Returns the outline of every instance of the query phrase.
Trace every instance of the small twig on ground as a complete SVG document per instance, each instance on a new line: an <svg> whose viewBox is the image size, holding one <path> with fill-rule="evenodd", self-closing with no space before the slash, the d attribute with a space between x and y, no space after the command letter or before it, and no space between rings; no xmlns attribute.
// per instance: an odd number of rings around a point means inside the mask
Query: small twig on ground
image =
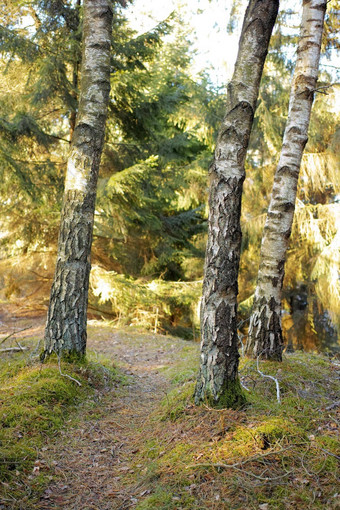
<svg viewBox="0 0 340 510"><path fill-rule="evenodd" d="M266 481L270 481L283 478L291 474L292 472L293 471L289 471L281 475L276 476L272 477L266 477L260 476L248 471L246 471L240 468L234 467L233 465L217 464L199 464L198 467L212 467L225 469L226 468L232 468L240 472L249 476L251 476L259 480ZM193 466L187 466L187 468L191 467L195 467Z"/></svg>
<svg viewBox="0 0 340 510"><path fill-rule="evenodd" d="M38 352L40 348L40 346L42 339L40 338L37 343L37 344L35 348L32 352L29 357L29 361L30 360L36 355L37 355Z"/></svg>
<svg viewBox="0 0 340 510"><path fill-rule="evenodd" d="M318 450L319 449L328 455L335 457L338 460L340 460L340 456L337 455L317 445Z"/></svg>
<svg viewBox="0 0 340 510"><path fill-rule="evenodd" d="M239 335L238 333L238 338L241 348L241 357L243 358L245 355L245 346L243 342L243 339L245 335L244 336L241 332ZM242 339L241 337L242 335Z"/></svg>
<svg viewBox="0 0 340 510"><path fill-rule="evenodd" d="M308 476L316 476L320 474L323 471L327 458L325 457L321 467L318 471L314 472L310 472L306 467L304 463L304 459L310 448L307 448L307 449L301 457L300 460L301 460L301 464ZM320 449L325 452L326 451L321 448ZM327 450L326 453L328 453ZM332 453L331 455L333 455Z"/></svg>
<svg viewBox="0 0 340 510"><path fill-rule="evenodd" d="M333 403L327 407L326 408L327 411L331 410L335 408L340 407L340 401L337 401Z"/></svg>
<svg viewBox="0 0 340 510"><path fill-rule="evenodd" d="M22 351L29 349L26 347L18 346L20 347L14 347L4 348L0 349L0 352L18 352Z"/></svg>
<svg viewBox="0 0 340 510"><path fill-rule="evenodd" d="M81 386L83 385L78 380L67 374L62 373L61 368L61 360L59 355L58 357L58 362L59 372L61 376L68 378L73 381L77 383L80 387Z"/></svg>
<svg viewBox="0 0 340 510"><path fill-rule="evenodd" d="M167 401L168 406L170 407L170 402L168 397L168 393L164 390L162 390L162 394L163 392Z"/></svg>
<svg viewBox="0 0 340 510"><path fill-rule="evenodd" d="M249 392L250 390L242 381L240 377L240 383L242 387L243 388L247 391Z"/></svg>
<svg viewBox="0 0 340 510"><path fill-rule="evenodd" d="M262 377L269 378L275 381L276 385L277 395L277 400L279 404L281 403L280 394L280 389L278 379L272 376L264 374L264 373L260 371L259 366L259 356L257 356L257 370L258 372Z"/></svg>
<svg viewBox="0 0 340 510"><path fill-rule="evenodd" d="M202 404L207 410L212 411L219 412L230 411L230 409L228 408L213 408L208 406L208 405L204 403Z"/></svg>
<svg viewBox="0 0 340 510"><path fill-rule="evenodd" d="M0 345L2 345L5 341L13 336L18 333L26 330L31 328L33 326L29 326L14 332L4 338L0 341Z"/></svg>
<svg viewBox="0 0 340 510"><path fill-rule="evenodd" d="M25 352L23 351L28 349L28 347L25 347L21 346L21 345L16 339L15 342L22 352Z"/></svg>

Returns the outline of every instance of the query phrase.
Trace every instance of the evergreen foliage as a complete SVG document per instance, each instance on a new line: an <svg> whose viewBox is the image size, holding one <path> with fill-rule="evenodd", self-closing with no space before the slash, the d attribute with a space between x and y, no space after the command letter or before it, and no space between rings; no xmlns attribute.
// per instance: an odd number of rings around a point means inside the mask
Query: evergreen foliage
<svg viewBox="0 0 340 510"><path fill-rule="evenodd" d="M195 283L202 278L207 210L207 171L214 147L217 128L223 116L224 90L215 89L205 74L193 80L190 68L192 56L187 29L176 13L146 33L136 34L128 25L121 2L116 2L112 43L111 97L105 145L99 179L93 249L93 263L136 286L166 279L165 286L173 281L194 282L189 310L197 310L199 296ZM40 0L8 0L0 9L0 220L1 229L0 258L55 251L67 154L78 102L82 8L80 2ZM284 296L284 321L288 342L301 347L300 338L311 348L336 345L340 297L337 275L339 244L336 224L339 213L339 146L338 85L317 92L312 115L309 140L302 166L296 214L286 272ZM257 272L261 235L288 108L288 90L295 59L294 50L297 39L294 10L287 10L284 2L272 39L261 87L259 101L250 145L242 209L243 250L240 272L240 321L248 318ZM327 57L321 63L320 87L327 87L338 75L330 59L338 50L338 0L331 0L328 6L323 47ZM174 323L185 323L187 336L192 335L193 317L179 297L170 314L164 313L163 330L170 329ZM139 302L111 309L117 318L123 314L137 323ZM233 5L229 26L230 31L236 30L245 2L236 0ZM142 309L153 315L153 303L149 306L143 301ZM8 264L9 281L16 278L15 270ZM164 294L157 291L150 299L159 301Z"/></svg>

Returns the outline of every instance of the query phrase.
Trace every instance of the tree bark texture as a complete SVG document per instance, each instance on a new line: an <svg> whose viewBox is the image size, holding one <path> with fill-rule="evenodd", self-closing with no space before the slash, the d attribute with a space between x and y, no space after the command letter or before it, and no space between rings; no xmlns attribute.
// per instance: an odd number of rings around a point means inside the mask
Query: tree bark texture
<svg viewBox="0 0 340 510"><path fill-rule="evenodd" d="M303 151L308 139L308 130L313 99L318 73L319 61L324 19L327 0L304 0L299 42L297 52L297 60L291 87L288 118L284 134L282 150L275 175L271 199L268 211L262 239L259 273L250 323L247 348L248 352L252 352L255 357L259 356L266 359L282 360L283 341L281 323L281 295L284 276L284 270L287 250L292 227L295 205L298 179Z"/></svg>
<svg viewBox="0 0 340 510"><path fill-rule="evenodd" d="M77 104L78 95L77 93L79 77L80 56L77 51L73 64L72 81L72 96ZM69 122L70 126L70 138L72 139L76 123L77 114L75 109L71 111ZM79 13L81 5L81 0L77 0L76 5L76 21L75 25L74 30L78 30L79 26Z"/></svg>
<svg viewBox="0 0 340 510"><path fill-rule="evenodd" d="M279 1L267 0L250 0L246 11L240 38L238 54L232 79L228 85L226 111L218 136L214 159L209 171L210 186L208 232L201 311L201 352L200 369L195 392L195 402L208 401L212 406L234 406L243 398L238 379L237 312L238 276L241 242L240 220L242 187L245 176L244 166L264 62L266 57L270 38L277 14Z"/></svg>
<svg viewBox="0 0 340 510"><path fill-rule="evenodd" d="M84 355L86 348L86 329L91 247L98 173L104 138L110 87L110 56L113 12L110 0L84 0L83 40L79 108L68 159L55 274L52 286L45 335L45 356L51 353Z"/></svg>

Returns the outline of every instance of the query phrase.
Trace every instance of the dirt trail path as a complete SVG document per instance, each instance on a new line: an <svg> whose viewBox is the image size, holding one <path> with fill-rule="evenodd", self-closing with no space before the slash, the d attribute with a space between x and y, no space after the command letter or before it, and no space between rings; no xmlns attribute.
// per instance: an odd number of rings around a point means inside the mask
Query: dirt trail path
<svg viewBox="0 0 340 510"><path fill-rule="evenodd" d="M143 443L144 423L168 390L170 385L169 378L165 377L164 371L181 362L182 350L188 345L185 341L159 335L145 334L128 330L118 331L107 325L94 321L90 321L88 331L88 351L94 351L100 360L100 354L110 359L126 374L126 385L111 388L105 395L98 393L95 401L91 400L85 404L74 421L69 423L55 443L51 442L39 453L42 469L49 469L53 479L43 495L36 509L99 510L122 510L136 507L139 502L151 491L143 477L147 467L135 462L139 444ZM18 339L27 335L42 338L44 326L44 315L33 317L28 314L16 313L14 321L11 309L1 317L1 328L18 330L27 326L32 327L16 335Z"/></svg>
<svg viewBox="0 0 340 510"><path fill-rule="evenodd" d="M92 509L101 510L134 508L142 497L148 493L148 487L130 480L136 470L142 473L145 466L135 465L134 458L136 452L136 436L140 435L145 421L156 405L164 395L169 385L168 380L158 372L162 367L171 365L177 357L178 347L178 340L165 339L156 335L144 335L144 337L111 331L107 328L100 336L94 337L94 331L89 327L89 348L100 354L110 357L123 368L128 377L127 386L112 389L93 410L93 418L86 412L86 420L79 423L75 429L68 429L64 435L61 450L53 452L55 466L61 476L58 483L50 486L45 493L40 509L64 508L82 510Z"/></svg>

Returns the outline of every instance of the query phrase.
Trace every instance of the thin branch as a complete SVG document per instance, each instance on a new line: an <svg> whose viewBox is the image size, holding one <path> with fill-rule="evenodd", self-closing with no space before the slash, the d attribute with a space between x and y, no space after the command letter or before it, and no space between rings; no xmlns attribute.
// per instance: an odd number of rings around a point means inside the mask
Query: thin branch
<svg viewBox="0 0 340 510"><path fill-rule="evenodd" d="M277 393L277 400L279 404L281 403L280 394L280 389L278 379L272 376L264 374L264 373L260 371L259 366L259 356L257 356L257 370L258 372L262 377L269 378L275 381Z"/></svg>
<svg viewBox="0 0 340 510"><path fill-rule="evenodd" d="M35 356L36 356L40 348L40 346L42 339L40 338L37 343L36 347L35 348L32 352L29 357L29 361Z"/></svg>
<svg viewBox="0 0 340 510"><path fill-rule="evenodd" d="M31 328L32 327L31 325L29 326L24 328L16 331L7 336L0 341L0 345L1 345L8 339L14 335L18 333L26 330Z"/></svg>
<svg viewBox="0 0 340 510"><path fill-rule="evenodd" d="M340 401L337 401L333 403L327 407L326 408L327 411L334 409L340 406Z"/></svg>
<svg viewBox="0 0 340 510"><path fill-rule="evenodd" d="M327 67L329 67L339 70L340 68L339 66L335 66L333 65L320 63L320 66Z"/></svg>
<svg viewBox="0 0 340 510"><path fill-rule="evenodd" d="M240 383L242 387L243 388L247 391L249 392L250 390L242 381L240 377Z"/></svg>
<svg viewBox="0 0 340 510"><path fill-rule="evenodd" d="M317 445L317 448L321 450L325 453L336 458L338 460L340 460L340 456L337 455ZM314 444L313 446L315 446Z"/></svg>
<svg viewBox="0 0 340 510"><path fill-rule="evenodd" d="M290 446L277 451L271 451L264 454L260 456L254 456L250 458L240 462L234 464L214 463L207 463L193 464L186 466L186 469L202 467L208 468L229 469L234 469L257 479L265 481L269 481L282 478L287 476L293 471L289 471L281 475L273 477L265 477L257 475L253 473L240 468L240 467L248 462L257 460L261 460L262 458L272 454L278 454L284 451L291 449L294 445Z"/></svg>
<svg viewBox="0 0 340 510"><path fill-rule="evenodd" d="M18 346L20 347L14 347L4 348L0 349L0 352L18 352L23 351L29 349L26 347Z"/></svg>
<svg viewBox="0 0 340 510"><path fill-rule="evenodd" d="M24 350L27 350L28 348L29 347L25 347L21 346L21 345L16 339L15 342L21 351L24 352Z"/></svg>
<svg viewBox="0 0 340 510"><path fill-rule="evenodd" d="M45 276L40 274L33 270L28 270L28 271L36 276L37 276L41 279L45 281L50 280L52 280L52 277Z"/></svg>
<svg viewBox="0 0 340 510"><path fill-rule="evenodd" d="M47 134L47 136L54 138L61 141L65 142L69 144L71 143L71 140L68 140L64 138L60 137L56 136L58 135Z"/></svg>
<svg viewBox="0 0 340 510"><path fill-rule="evenodd" d="M238 338L241 348L241 357L243 358L245 355L245 346L241 337L241 335L242 335L243 339L245 335L240 334L237 334Z"/></svg>
<svg viewBox="0 0 340 510"><path fill-rule="evenodd" d="M241 321L237 324L237 329L240 329L241 326L250 320L250 315L249 317Z"/></svg>
<svg viewBox="0 0 340 510"><path fill-rule="evenodd" d="M58 356L58 363L59 371L60 375L69 379L75 382L81 387L83 385L78 380L67 374L62 373L61 368L61 360L59 354Z"/></svg>
<svg viewBox="0 0 340 510"><path fill-rule="evenodd" d="M329 94L323 89L327 89L333 86L332 84L325 86L321 86L314 89L313 90L312 92L316 92L327 95Z"/></svg>

